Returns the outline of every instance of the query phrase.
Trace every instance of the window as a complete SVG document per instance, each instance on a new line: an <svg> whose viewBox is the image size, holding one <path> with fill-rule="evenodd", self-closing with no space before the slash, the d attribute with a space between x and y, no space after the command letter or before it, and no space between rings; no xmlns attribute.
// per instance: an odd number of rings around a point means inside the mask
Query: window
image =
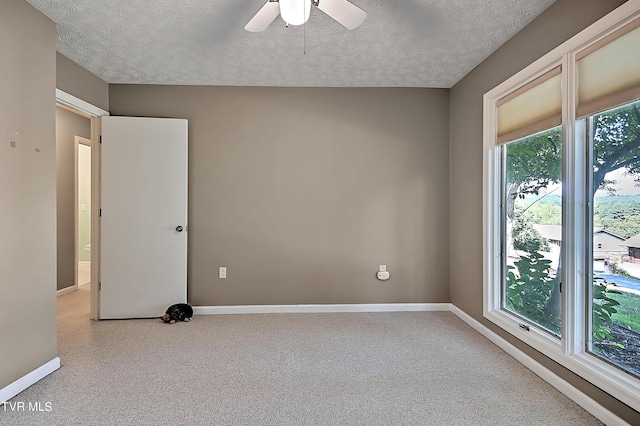
<svg viewBox="0 0 640 426"><path fill-rule="evenodd" d="M635 409L640 409L640 72L640 4L626 4L486 94L484 100L484 167L485 317L518 338Z"/></svg>
<svg viewBox="0 0 640 426"><path fill-rule="evenodd" d="M501 308L519 317L528 325L532 325L555 336L561 336L561 317L560 268L562 229L561 191L562 185L562 128L556 127L502 145L503 164L502 199L501 224L503 237L502 242Z"/></svg>
<svg viewBox="0 0 640 426"><path fill-rule="evenodd" d="M640 242L640 189L637 185L640 175L640 101L589 116L586 120L590 159L587 191L591 207L587 213L589 220L599 227L618 237L621 249ZM607 269L594 250L588 263L592 268L593 279L590 298L591 304L590 337L587 350L596 356L635 376L640 376L640 285L640 260L634 257L635 251L621 251L607 255ZM596 246L601 249L602 244Z"/></svg>

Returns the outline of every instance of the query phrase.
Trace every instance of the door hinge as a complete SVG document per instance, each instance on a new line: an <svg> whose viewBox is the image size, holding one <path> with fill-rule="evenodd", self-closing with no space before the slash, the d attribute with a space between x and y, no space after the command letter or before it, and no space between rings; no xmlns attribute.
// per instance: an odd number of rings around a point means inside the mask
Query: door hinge
<svg viewBox="0 0 640 426"><path fill-rule="evenodd" d="M99 209L99 217L102 217L102 209Z"/></svg>
<svg viewBox="0 0 640 426"><path fill-rule="evenodd" d="M102 135L100 135L99 138L99 143L102 144Z"/></svg>
<svg viewBox="0 0 640 426"><path fill-rule="evenodd" d="M99 285L99 286L98 290L101 291L102 284L100 280Z"/></svg>

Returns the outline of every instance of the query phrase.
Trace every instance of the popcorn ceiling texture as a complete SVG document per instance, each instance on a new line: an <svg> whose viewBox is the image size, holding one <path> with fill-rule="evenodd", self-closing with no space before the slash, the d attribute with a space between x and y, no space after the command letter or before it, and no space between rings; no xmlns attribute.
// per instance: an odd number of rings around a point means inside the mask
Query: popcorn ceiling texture
<svg viewBox="0 0 640 426"><path fill-rule="evenodd" d="M334 87L417 87L450 88L501 45L554 2L554 0L355 0L351 1L369 14L362 25L354 31L347 30L317 8L312 8L310 20L303 26L286 28L279 16L263 33L246 33L244 26L264 4L264 0L26 0L58 24L58 51L109 83L246 86Z"/></svg>

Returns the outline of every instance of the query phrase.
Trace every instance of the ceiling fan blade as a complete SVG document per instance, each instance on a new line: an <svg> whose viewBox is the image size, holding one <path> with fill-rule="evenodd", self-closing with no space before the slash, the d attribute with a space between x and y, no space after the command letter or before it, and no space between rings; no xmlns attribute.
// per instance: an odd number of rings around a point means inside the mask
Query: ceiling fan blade
<svg viewBox="0 0 640 426"><path fill-rule="evenodd" d="M346 0L318 0L317 7L325 13L344 26L348 29L352 30L360 26L368 14L363 10Z"/></svg>
<svg viewBox="0 0 640 426"><path fill-rule="evenodd" d="M269 0L257 13L247 24L244 29L251 32L260 32L265 30L275 19L280 13L280 6L278 1Z"/></svg>

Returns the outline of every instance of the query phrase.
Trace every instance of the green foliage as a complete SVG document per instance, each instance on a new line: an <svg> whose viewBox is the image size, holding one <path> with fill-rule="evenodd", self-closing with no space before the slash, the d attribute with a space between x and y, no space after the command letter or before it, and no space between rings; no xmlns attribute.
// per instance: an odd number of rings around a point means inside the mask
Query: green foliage
<svg viewBox="0 0 640 426"><path fill-rule="evenodd" d="M562 225L562 209L561 205L551 202L545 202L544 200L535 204L530 210L533 217L534 223L539 224L558 225Z"/></svg>
<svg viewBox="0 0 640 426"><path fill-rule="evenodd" d="M545 314L545 309L551 295L554 279L550 272L551 261L547 260L539 253L537 245L529 245L526 249L527 253L515 262L515 268L508 265L506 297L508 309L558 334L560 334L561 318Z"/></svg>
<svg viewBox="0 0 640 426"><path fill-rule="evenodd" d="M507 144L506 167L506 182L513 188L513 192L508 195L513 198L523 198L528 194L537 195L541 189L548 187L552 183L560 182L562 177L562 130L560 126Z"/></svg>
<svg viewBox="0 0 640 426"><path fill-rule="evenodd" d="M550 300L555 277L551 276L550 269L551 261L545 259L537 250L537 246L530 245L525 255L515 262L515 267L508 266L506 296L508 309L559 335L561 327L561 318L545 312L545 308ZM593 277L592 330L594 339L601 341L606 340L619 347L624 348L619 342L612 342L613 337L607 324L611 322L614 314L618 313L616 307L620 305L619 301L615 299L613 295L621 295L620 291L608 289L606 280L599 277ZM637 313L640 308L640 297L637 304L632 308Z"/></svg>
<svg viewBox="0 0 640 426"><path fill-rule="evenodd" d="M604 197L596 197L594 205L594 214L597 215L597 223L609 232L626 239L631 237L640 233L640 196L606 196Z"/></svg>
<svg viewBox="0 0 640 426"><path fill-rule="evenodd" d="M562 204L560 196L553 194L548 196L538 197L529 196L524 199L516 200L515 207L515 212L524 211L532 215L532 223L539 224L554 225L558 225L562 224Z"/></svg>
<svg viewBox="0 0 640 426"><path fill-rule="evenodd" d="M512 225L512 234L514 249L526 251L531 248L535 248L535 250L548 251L550 250L548 240L542 236L539 232L535 230L533 226L534 220L533 214L528 211L523 213L520 212L517 206Z"/></svg>
<svg viewBox="0 0 640 426"><path fill-rule="evenodd" d="M617 293L609 296L620 303L616 307L616 311L611 317L612 322L619 325L634 331L640 333L640 295L629 293L615 292Z"/></svg>
<svg viewBox="0 0 640 426"><path fill-rule="evenodd" d="M621 294L616 290L611 290L607 289L607 282L604 278L594 277L592 291L593 289L593 300L592 307L593 311L592 322L592 331L593 337L597 340L607 340L612 341L613 337L610 328L605 324L612 320L612 315L617 313L616 306L621 305L618 301L611 297L612 294ZM622 344L615 342L611 342L617 346L623 348Z"/></svg>
<svg viewBox="0 0 640 426"><path fill-rule="evenodd" d="M592 122L593 146L593 194L598 189L606 189L608 183L605 179L605 175L610 172L622 168L626 168L628 173L636 178L636 182L640 177L640 162L638 158L640 154L640 102L636 102L612 111L607 111L595 116Z"/></svg>

